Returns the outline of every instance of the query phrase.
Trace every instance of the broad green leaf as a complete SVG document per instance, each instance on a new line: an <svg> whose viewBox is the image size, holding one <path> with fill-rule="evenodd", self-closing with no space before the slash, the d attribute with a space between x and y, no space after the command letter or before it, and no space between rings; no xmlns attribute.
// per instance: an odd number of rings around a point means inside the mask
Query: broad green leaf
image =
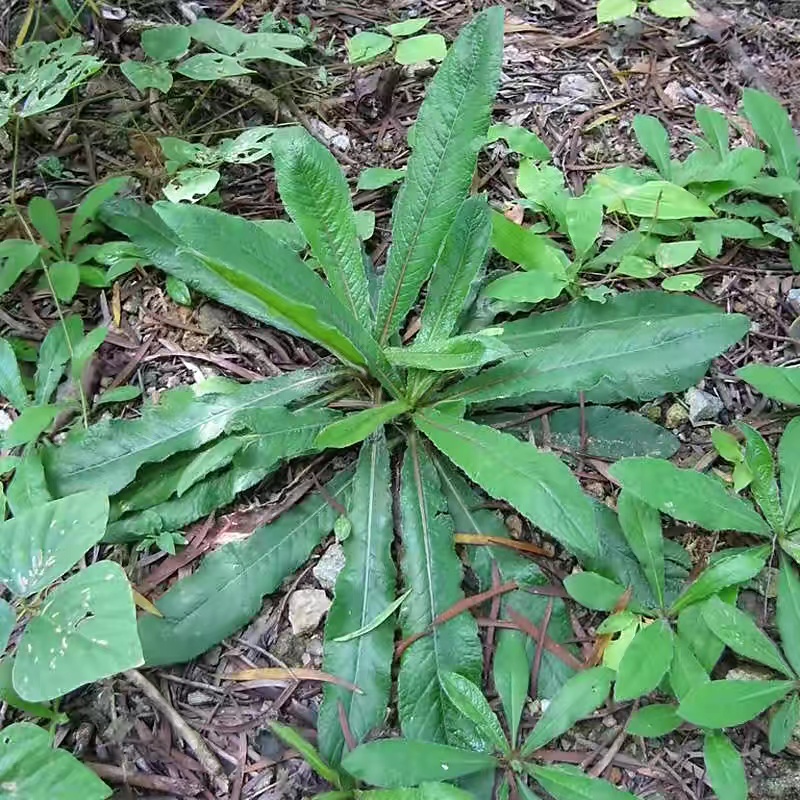
<svg viewBox="0 0 800 800"><path fill-rule="evenodd" d="M9 342L5 338L0 338L0 395L4 396L17 410L24 410L29 403L29 399L21 377L16 355Z"/></svg>
<svg viewBox="0 0 800 800"><path fill-rule="evenodd" d="M619 665L615 686L615 699L619 702L635 699L651 692L658 686L669 668L673 657L673 633L668 621L659 619L641 628L629 645Z"/></svg>
<svg viewBox="0 0 800 800"><path fill-rule="evenodd" d="M17 465L13 477L6 490L6 495L9 507L14 515L18 515L28 510L37 508L42 504L49 502L53 498L48 488L40 455L38 449L28 448Z"/></svg>
<svg viewBox="0 0 800 800"><path fill-rule="evenodd" d="M680 469L668 461L656 459L635 458L622 460L611 466L611 474L629 492L642 501L681 521L695 523L709 530L735 530L767 536L770 532L764 521L747 502L727 491L719 480L691 469Z"/></svg>
<svg viewBox="0 0 800 800"><path fill-rule="evenodd" d="M732 727L743 724L755 718L767 708L783 699L794 687L794 681L778 680L714 680L699 686L690 691L681 701L677 712L682 718L698 726L709 728L719 728Z"/></svg>
<svg viewBox="0 0 800 800"><path fill-rule="evenodd" d="M162 25L157 27L143 30L141 34L141 45L146 55L156 61L169 61L182 57L188 50L190 43L190 34L188 26L178 25Z"/></svg>
<svg viewBox="0 0 800 800"><path fill-rule="evenodd" d="M524 635L517 631L502 631L498 637L493 660L493 680L503 708L504 715L510 730L512 747L516 747L520 721L527 701L530 684L531 663L528 654Z"/></svg>
<svg viewBox="0 0 800 800"><path fill-rule="evenodd" d="M748 785L742 758L727 736L718 731L710 731L705 733L704 744L704 759L709 782L717 797L727 800L748 800Z"/></svg>
<svg viewBox="0 0 800 800"><path fill-rule="evenodd" d="M503 358L511 352L502 342L502 337L489 334L502 333L502 328L497 328L474 334L465 334L446 339L427 341L407 347L388 347L384 351L389 362L397 366L437 372L462 371L472 369Z"/></svg>
<svg viewBox="0 0 800 800"><path fill-rule="evenodd" d="M650 318L643 315L633 321L627 317L628 310L638 306L649 307L649 301L616 303L622 297L634 297L639 293L630 293L601 304L585 300L573 305L573 313L550 312L532 317L533 325L513 322L504 326L503 343L525 354L488 369L453 386L446 394L451 399L463 398L471 404L517 397L513 404L552 402L575 402L582 390L588 403L607 403L630 399L648 399L689 387L703 375L708 361L728 348L746 333L750 322L744 316L701 313ZM570 330L567 326L571 316L578 324ZM585 313L584 303L599 310ZM547 328L547 319L552 313L552 328ZM591 318L598 322L595 326L585 325Z"/></svg>
<svg viewBox="0 0 800 800"><path fill-rule="evenodd" d="M141 93L153 87L163 93L168 93L174 83L172 73L166 65L157 63L140 62L132 59L124 61L120 64L120 70L125 77Z"/></svg>
<svg viewBox="0 0 800 800"><path fill-rule="evenodd" d="M660 737L672 732L682 724L683 720L678 715L676 706L664 704L652 704L636 710L628 721L626 728L629 734L651 738Z"/></svg>
<svg viewBox="0 0 800 800"><path fill-rule="evenodd" d="M516 779L516 786L522 800L541 800L541 797L533 792L525 782L524 779L518 776ZM498 793L498 800L507 800L507 796L502 798Z"/></svg>
<svg viewBox="0 0 800 800"><path fill-rule="evenodd" d="M584 257L591 249L601 232L603 220L603 206L599 201L588 195L568 198L566 205L566 223L568 236L578 258Z"/></svg>
<svg viewBox="0 0 800 800"><path fill-rule="evenodd" d="M751 478L750 491L772 530L780 535L784 533L784 516L781 505L777 481L775 477L775 469L774 460L768 445L760 433L750 426L740 422L739 427L745 438L744 462L749 470Z"/></svg>
<svg viewBox="0 0 800 800"><path fill-rule="evenodd" d="M459 318L483 272L488 250L491 233L491 215L485 194L466 199L459 209L453 224L446 237L433 269L421 317L420 331L415 340L416 345L446 339L454 332Z"/></svg>
<svg viewBox="0 0 800 800"><path fill-rule="evenodd" d="M761 364L752 364L737 370L736 374L752 385L760 392L766 396L788 405L800 405L800 368L794 367L774 367Z"/></svg>
<svg viewBox="0 0 800 800"><path fill-rule="evenodd" d="M536 765L531 765L528 770L536 781L557 800L636 800L635 796L628 792L618 789L606 781L588 776L577 768L565 765L552 766Z"/></svg>
<svg viewBox="0 0 800 800"><path fill-rule="evenodd" d="M603 611L612 611L626 591L625 587L601 575L591 572L576 572L564 578L564 587L571 597L577 602L587 608Z"/></svg>
<svg viewBox="0 0 800 800"><path fill-rule="evenodd" d="M261 33L245 34L245 42L243 47L235 56L241 61L260 60L267 59L298 67L306 67L307 65L298 59L290 55L281 48L290 49L301 49L307 45L302 39L291 34Z"/></svg>
<svg viewBox="0 0 800 800"><path fill-rule="evenodd" d="M691 260L696 254L699 248L699 242L695 241L681 241L677 242L672 242L659 245L656 251L655 258L657 265L662 269L667 269L682 266Z"/></svg>
<svg viewBox="0 0 800 800"><path fill-rule="evenodd" d="M791 532L800 527L800 417L795 417L787 426L780 441L778 449L778 459L780 470L780 488L784 517L785 529Z"/></svg>
<svg viewBox="0 0 800 800"><path fill-rule="evenodd" d="M648 5L649 10L658 16L665 18L677 18L692 17L696 16L695 10L688 0L649 0Z"/></svg>
<svg viewBox="0 0 800 800"><path fill-rule="evenodd" d="M524 758L530 755L570 729L579 720L595 711L607 699L614 676L613 671L605 667L594 667L576 674L566 682L559 693L551 701L522 747L521 754Z"/></svg>
<svg viewBox="0 0 800 800"><path fill-rule="evenodd" d="M715 448L721 457L730 463L741 463L743 458L742 449L736 437L719 427L711 430L711 438Z"/></svg>
<svg viewBox="0 0 800 800"><path fill-rule="evenodd" d="M546 453L509 435L468 421L456 419L432 410L427 410L414 415L415 423L434 444L441 451L493 497L508 501L533 523L557 539L561 544L581 558L594 556L599 550L591 505L567 466L552 453Z"/></svg>
<svg viewBox="0 0 800 800"><path fill-rule="evenodd" d="M252 73L254 71L243 65L238 59L227 55L215 53L203 53L188 58L175 68L175 72L188 78L200 81L215 81L225 78L233 77Z"/></svg>
<svg viewBox="0 0 800 800"><path fill-rule="evenodd" d="M454 672L448 672L438 675L442 687L450 701L460 713L474 724L482 737L498 752L508 755L510 751L508 743L499 720L482 693L481 689L468 679Z"/></svg>
<svg viewBox="0 0 800 800"><path fill-rule="evenodd" d="M674 637L673 650L673 660L670 668L669 679L673 691L678 700L682 700L694 688L709 681L708 674L692 650L684 635L679 619L678 634Z"/></svg>
<svg viewBox="0 0 800 800"><path fill-rule="evenodd" d="M26 800L106 800L113 792L93 772L65 750L54 748L51 736L45 729L26 722L19 722L4 728L0 740L0 796L5 800L14 800L18 798Z"/></svg>
<svg viewBox="0 0 800 800"><path fill-rule="evenodd" d="M370 363L372 373L396 395L400 392L387 372L376 345L360 322L353 317L318 276L289 249L282 246L254 223L208 208L159 202L151 209L143 205L118 203L106 215L106 221L130 237L159 267L185 281L189 286L256 318L318 341L340 358L354 364Z"/></svg>
<svg viewBox="0 0 800 800"><path fill-rule="evenodd" d="M636 0L598 0L596 11L596 15L598 23L612 22L633 15L636 9Z"/></svg>
<svg viewBox="0 0 800 800"><path fill-rule="evenodd" d="M40 346L35 379L36 386L34 399L37 404L45 404L49 402L63 375L65 365L69 361L71 353L77 343L83 336L83 323L79 316L71 316L65 318L64 322L54 325L48 332Z"/></svg>
<svg viewBox="0 0 800 800"><path fill-rule="evenodd" d="M562 250L552 243L550 239L510 220L497 211L493 211L491 216L492 220L492 247L510 261L521 266L532 273L558 275L563 273L568 263L568 259Z"/></svg>
<svg viewBox="0 0 800 800"><path fill-rule="evenodd" d="M703 571L694 582L690 584L672 606L673 612L678 612L730 586L738 585L751 579L760 572L769 553L769 546L761 546L723 555Z"/></svg>
<svg viewBox="0 0 800 800"><path fill-rule="evenodd" d="M0 600L0 656L4 653L16 623L16 614L12 606L6 600Z"/></svg>
<svg viewBox="0 0 800 800"><path fill-rule="evenodd" d="M40 235L55 252L59 254L62 252L61 233L61 224L55 207L52 201L44 197L36 196L30 202L28 206L28 213L31 223Z"/></svg>
<svg viewBox="0 0 800 800"><path fill-rule="evenodd" d="M40 255L41 247L33 242L22 240L9 239L0 242L0 296L10 289L27 268L31 266Z"/></svg>
<svg viewBox="0 0 800 800"><path fill-rule="evenodd" d="M316 445L319 449L336 448L344 448L362 441L385 424L408 410L408 406L402 401L393 401L383 405L365 409L347 416L334 422L322 430L316 440Z"/></svg>
<svg viewBox="0 0 800 800"><path fill-rule="evenodd" d="M287 212L303 233L336 295L357 319L366 322L372 318L366 272L347 181L333 155L303 128L291 128L272 137L272 149L280 195Z"/></svg>
<svg viewBox="0 0 800 800"><path fill-rule="evenodd" d="M391 49L393 42L392 38L383 34L366 31L358 33L346 41L349 63L354 64L360 64L369 62Z"/></svg>
<svg viewBox="0 0 800 800"><path fill-rule="evenodd" d="M393 169L378 167L368 167L360 173L357 184L357 190L366 191L372 191L387 187L403 179L405 175L405 169Z"/></svg>
<svg viewBox="0 0 800 800"><path fill-rule="evenodd" d="M260 609L263 596L275 591L285 577L304 563L311 552L332 529L339 512L331 505L331 499L341 504L351 489L353 472L344 472L327 484L325 494L315 494L282 515L275 521L257 530L247 539L226 544L205 558L198 570L169 589L156 603L164 618L146 615L140 619L139 630L146 661L150 666L187 661L199 655L246 624Z"/></svg>
<svg viewBox="0 0 800 800"><path fill-rule="evenodd" d="M248 409L281 406L321 388L335 373L324 370L300 371L243 386L236 386L231 393L198 396L190 389L179 389L163 394L158 404L145 407L139 419L105 421L70 435L62 446L44 449L43 458L49 480L58 494L64 495L90 488L102 488L110 494L118 492L133 480L138 469L145 463L162 461L173 453L195 449L219 436L237 417Z"/></svg>
<svg viewBox="0 0 800 800"><path fill-rule="evenodd" d="M790 117L781 104L775 98L764 92L746 88L743 93L743 109L756 134L767 146L772 163L778 175L793 179L797 177L800 154L800 144L794 131Z"/></svg>
<svg viewBox="0 0 800 800"><path fill-rule="evenodd" d="M791 678L793 674L792 670L783 658L775 645L758 627L750 616L736 607L724 602L717 597L711 597L703 605L703 617L710 630L732 650L740 656L767 666Z"/></svg>
<svg viewBox="0 0 800 800"><path fill-rule="evenodd" d="M454 733L459 721L440 683L439 674L456 671L474 682L480 679L482 657L476 624L471 616L462 614L431 629L433 620L464 598L461 586L462 568L454 549L452 521L446 511L446 503L441 491L439 477L418 436L413 433L409 438L401 473L400 502L403 555L401 565L404 586L415 589L401 609L400 619L403 638L430 632L412 644L403 652L398 679L398 714L404 736L432 741L447 741Z"/></svg>
<svg viewBox="0 0 800 800"><path fill-rule="evenodd" d="M341 787L342 783L340 775L323 758L315 748L292 728L274 721L268 721L269 728L281 741L298 752L306 763L324 780L337 787Z"/></svg>
<svg viewBox="0 0 800 800"><path fill-rule="evenodd" d="M785 749L792 737L795 729L800 721L800 699L796 692L776 707L772 714L769 725L768 733L770 753L776 754Z"/></svg>
<svg viewBox="0 0 800 800"><path fill-rule="evenodd" d="M571 194L567 191L563 172L555 166L538 164L535 159L524 159L520 163L517 179L517 187L528 201L527 205L540 210L555 221L560 229L566 229L566 204Z"/></svg>
<svg viewBox="0 0 800 800"><path fill-rule="evenodd" d="M90 331L76 342L73 348L71 356L70 373L73 380L77 382L83 377L85 370L94 354L104 341L109 330L104 327L97 327Z"/></svg>
<svg viewBox="0 0 800 800"><path fill-rule="evenodd" d="M190 291L187 285L181 280L172 276L167 276L166 283L166 290L168 295L175 303L191 308L192 302Z"/></svg>
<svg viewBox="0 0 800 800"><path fill-rule="evenodd" d="M664 566L663 539L659 511L627 491L623 490L619 495L617 509L622 530L631 549L641 564L660 608L665 607L664 578Z"/></svg>
<svg viewBox="0 0 800 800"><path fill-rule="evenodd" d="M345 566L338 576L333 604L329 612L325 630L323 669L359 687L364 694L357 694L336 685L326 684L318 721L319 746L324 757L333 763L339 763L345 744L340 718L339 703L342 707L355 742L361 742L369 732L383 722L389 703L395 625L388 619L357 638L341 642L341 637L368 626L395 598L396 572L392 557L393 525L390 462L385 437L381 432L365 442L361 449L347 516L352 526L351 533L343 543Z"/></svg>
<svg viewBox="0 0 800 800"><path fill-rule="evenodd" d="M132 591L125 572L115 562L101 561L83 569L53 591L27 625L17 650L13 674L14 688L24 700L38 702L54 699L81 686L142 665L144 660L136 629L136 617Z"/></svg>
<svg viewBox="0 0 800 800"><path fill-rule="evenodd" d="M416 300L471 184L478 152L484 141L489 126L492 104L499 80L502 52L503 13L498 6L478 14L461 32L429 86L415 126L415 145L408 163L407 174L393 209L392 240L378 302L377 327L380 341L383 345L398 328Z"/></svg>
<svg viewBox="0 0 800 800"><path fill-rule="evenodd" d="M685 189L667 181L658 180L635 185L616 183L609 187L609 197L605 203L609 212L617 212L637 217L656 218L660 220L687 219L698 217L713 217L714 213L711 208ZM605 181L606 177L601 173L595 178L601 186Z"/></svg>
<svg viewBox="0 0 800 800"><path fill-rule="evenodd" d="M399 41L395 53L395 61L402 65L410 65L428 61L441 61L445 58L447 51L446 41L441 34L424 34Z"/></svg>
<svg viewBox="0 0 800 800"><path fill-rule="evenodd" d="M499 123L491 126L488 131L486 142L490 144L502 138L506 142L510 150L528 158L547 162L551 157L550 151L538 135L520 126Z"/></svg>
<svg viewBox="0 0 800 800"><path fill-rule="evenodd" d="M797 569L785 556L780 559L780 569L778 579L778 592L776 604L776 619L780 635L783 652L796 673L800 675L800 578L797 573Z"/></svg>
<svg viewBox="0 0 800 800"><path fill-rule="evenodd" d="M47 268L47 274L49 277L48 285L51 286L56 297L61 301L68 302L72 300L78 288L80 281L80 271L78 265L70 261L56 261Z"/></svg>
<svg viewBox="0 0 800 800"><path fill-rule="evenodd" d="M378 740L361 745L344 757L342 763L343 768L360 780L375 786L386 788L396 788L428 781L451 780L495 767L498 763L492 756L433 742L403 738Z"/></svg>
<svg viewBox="0 0 800 800"><path fill-rule="evenodd" d="M762 231L756 226L741 219L720 218L698 222L693 225L693 231L703 253L708 256L714 258L718 257L722 248L722 242L724 238L740 240L757 239L763 236Z"/></svg>
<svg viewBox="0 0 800 800"><path fill-rule="evenodd" d="M538 303L546 299L552 299L558 297L568 285L569 281L565 270L561 268L557 271L551 272L542 270L517 272L504 275L492 281L481 291L484 296L509 302L520 303Z"/></svg>
<svg viewBox="0 0 800 800"><path fill-rule="evenodd" d="M219 440L209 448L197 454L182 472L175 491L179 498L189 489L199 481L221 468L228 465L232 460L234 456L242 447L244 443L240 437L227 437Z"/></svg>
<svg viewBox="0 0 800 800"><path fill-rule="evenodd" d="M201 42L212 49L230 56L237 52L244 45L246 35L234 26L222 24L207 17L202 17L188 27L188 32L194 40Z"/></svg>
<svg viewBox="0 0 800 800"><path fill-rule="evenodd" d="M419 17L417 18L410 18L400 22L384 25L383 27L391 36L400 38L416 34L430 23L431 17Z"/></svg>
<svg viewBox="0 0 800 800"><path fill-rule="evenodd" d="M474 800L474 795L449 784L441 783L425 783L418 787L408 788L364 791L359 794L359 800ZM320 796L317 800L323 800Z"/></svg>
<svg viewBox="0 0 800 800"><path fill-rule="evenodd" d="M702 274L694 273L682 273L682 274L670 276L663 279L660 285L663 290L673 292L691 292L698 288L704 279Z"/></svg>
<svg viewBox="0 0 800 800"><path fill-rule="evenodd" d="M670 142L668 132L661 122L656 117L649 115L635 115L633 123L633 127L638 143L655 165L662 177L666 180L671 180Z"/></svg>
<svg viewBox="0 0 800 800"><path fill-rule="evenodd" d="M681 609L677 621L677 629L680 635L690 647L691 651L707 673L711 671L720 659L725 648L724 643L717 637L713 633L706 623L702 613L703 608L702 603L696 602ZM715 592L725 603L735 604L738 597L739 587L736 583L726 588L720 589ZM707 585L704 590L711 588Z"/></svg>
<svg viewBox="0 0 800 800"><path fill-rule="evenodd" d="M102 492L88 491L40 505L18 513L11 519L0 523L0 580L16 595L28 597L46 588L79 561L87 551L101 539L104 533L109 511L108 499Z"/></svg>
<svg viewBox="0 0 800 800"><path fill-rule="evenodd" d="M195 203L207 196L215 189L221 178L220 172L214 169L198 168L187 168L179 171L163 188L164 195L171 203L181 203L187 201L191 203Z"/></svg>

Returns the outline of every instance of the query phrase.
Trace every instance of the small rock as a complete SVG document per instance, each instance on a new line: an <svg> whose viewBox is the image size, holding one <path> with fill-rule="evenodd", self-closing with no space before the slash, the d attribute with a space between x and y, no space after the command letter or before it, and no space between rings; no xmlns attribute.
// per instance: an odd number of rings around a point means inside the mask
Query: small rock
<svg viewBox="0 0 800 800"><path fill-rule="evenodd" d="M787 302L792 309L796 314L800 315L800 288L791 288L786 296Z"/></svg>
<svg viewBox="0 0 800 800"><path fill-rule="evenodd" d="M206 692L200 691L193 691L188 693L187 698L187 702L191 705L195 706L200 705L206 705L214 702L214 697Z"/></svg>
<svg viewBox="0 0 800 800"><path fill-rule="evenodd" d="M315 658L320 658L323 654L323 644L322 640L319 636L315 636L310 638L306 646L306 652L311 656Z"/></svg>
<svg viewBox="0 0 800 800"><path fill-rule="evenodd" d="M566 97L580 99L591 99L599 96L599 87L596 82L580 74L567 74L562 77L559 85L558 94Z"/></svg>
<svg viewBox="0 0 800 800"><path fill-rule="evenodd" d="M742 666L729 670L725 675L726 680L749 681L756 681L769 680L774 678L774 674L769 668L753 665L749 665L746 667Z"/></svg>
<svg viewBox="0 0 800 800"><path fill-rule="evenodd" d="M660 404L656 402L651 402L643 405L640 410L646 418L655 423L661 423L662 411Z"/></svg>
<svg viewBox="0 0 800 800"><path fill-rule="evenodd" d="M345 565L345 558L342 546L338 543L334 543L327 549L312 570L313 575L322 588L333 591L338 576Z"/></svg>
<svg viewBox="0 0 800 800"><path fill-rule="evenodd" d="M311 127L331 146L343 152L349 150L351 146L350 140L347 134L328 125L320 120L312 119L310 122Z"/></svg>
<svg viewBox="0 0 800 800"><path fill-rule="evenodd" d="M293 634L298 636L315 630L330 607L331 602L325 591L317 589L301 589L294 592L289 599L288 615Z"/></svg>
<svg viewBox="0 0 800 800"><path fill-rule="evenodd" d="M699 422L715 420L724 408L723 402L716 396L704 391L695 388L691 388L686 392L685 399L689 407L688 416L690 421L693 426L697 426Z"/></svg>
<svg viewBox="0 0 800 800"><path fill-rule="evenodd" d="M13 421L9 415L4 411L0 410L0 432L3 432L9 429L13 423Z"/></svg>
<svg viewBox="0 0 800 800"><path fill-rule="evenodd" d="M680 402L674 402L668 409L665 416L665 426L670 429L678 428L679 427L689 420L689 414L685 407Z"/></svg>

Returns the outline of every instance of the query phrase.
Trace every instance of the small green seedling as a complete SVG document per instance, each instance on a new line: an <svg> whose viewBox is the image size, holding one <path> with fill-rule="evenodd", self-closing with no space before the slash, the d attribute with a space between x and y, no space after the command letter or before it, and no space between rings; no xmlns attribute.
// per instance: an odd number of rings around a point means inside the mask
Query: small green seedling
<svg viewBox="0 0 800 800"><path fill-rule="evenodd" d="M419 34L431 20L427 17L422 18L411 18L402 22L379 26L384 33L376 31L363 31L347 40L348 57L351 64L359 65L372 62L392 49L395 62L401 65L410 65L430 61L438 62L444 59L447 49L446 42L440 34Z"/></svg>

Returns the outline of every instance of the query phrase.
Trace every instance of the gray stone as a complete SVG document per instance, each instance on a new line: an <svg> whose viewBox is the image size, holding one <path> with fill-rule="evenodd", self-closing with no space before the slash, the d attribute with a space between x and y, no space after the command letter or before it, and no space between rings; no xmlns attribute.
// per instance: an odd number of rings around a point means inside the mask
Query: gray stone
<svg viewBox="0 0 800 800"><path fill-rule="evenodd" d="M2 410L0 410L0 432L3 432L9 429L13 423L13 421L9 414Z"/></svg>
<svg viewBox="0 0 800 800"><path fill-rule="evenodd" d="M330 607L331 602L325 591L317 589L302 589L296 591L290 596L288 606L288 614L293 634L297 636L314 631L318 626Z"/></svg>
<svg viewBox="0 0 800 800"><path fill-rule="evenodd" d="M322 588L333 591L338 576L345 565L345 558L342 546L337 542L328 547L312 570L313 575Z"/></svg>
<svg viewBox="0 0 800 800"><path fill-rule="evenodd" d="M786 299L789 305L796 314L800 315L800 288L791 288L787 294Z"/></svg>
<svg viewBox="0 0 800 800"><path fill-rule="evenodd" d="M562 77L559 84L558 94L565 97L580 99L591 99L599 96L600 91L597 83L581 74L567 74Z"/></svg>
<svg viewBox="0 0 800 800"><path fill-rule="evenodd" d="M675 401L667 410L665 417L665 424L667 428L672 429L679 427L689 420L689 416L687 410L681 403Z"/></svg>
<svg viewBox="0 0 800 800"><path fill-rule="evenodd" d="M701 422L715 420L724 409L724 404L717 396L695 388L691 388L686 393L685 399L689 407L688 415L690 423L694 426Z"/></svg>

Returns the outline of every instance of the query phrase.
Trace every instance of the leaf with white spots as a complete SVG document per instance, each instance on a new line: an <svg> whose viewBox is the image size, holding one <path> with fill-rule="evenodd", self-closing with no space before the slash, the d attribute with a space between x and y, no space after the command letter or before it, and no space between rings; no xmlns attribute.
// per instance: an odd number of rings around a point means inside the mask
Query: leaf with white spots
<svg viewBox="0 0 800 800"><path fill-rule="evenodd" d="M29 596L45 588L75 565L88 549L100 541L105 531L109 510L108 498L101 492L87 491L43 504L23 511L10 520L0 523L0 580L16 595Z"/></svg>
<svg viewBox="0 0 800 800"><path fill-rule="evenodd" d="M135 609L131 587L122 568L114 562L101 561L79 572L49 595L37 615L29 622L18 647L13 672L13 687L24 700L38 702L53 699L86 684L141 665L144 661L137 631Z"/></svg>
<svg viewBox="0 0 800 800"><path fill-rule="evenodd" d="M0 797L4 800L55 800L103 800L111 796L111 791L95 774L66 751L52 748L51 737L46 730L30 723L16 723L4 729L0 735Z"/></svg>

